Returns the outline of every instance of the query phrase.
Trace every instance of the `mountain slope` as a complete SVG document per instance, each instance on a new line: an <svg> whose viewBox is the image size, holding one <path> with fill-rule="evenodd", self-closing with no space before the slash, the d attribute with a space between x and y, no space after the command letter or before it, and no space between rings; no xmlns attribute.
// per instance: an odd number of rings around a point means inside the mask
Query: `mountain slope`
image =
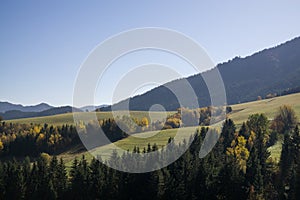
<svg viewBox="0 0 300 200"><path fill-rule="evenodd" d="M214 70L218 69L223 79L226 91L228 105L256 100L258 96L264 97L270 93L275 93L279 94L285 90L292 88L300 87L300 37L299 37L285 43L269 49L267 49L244 58L237 57L225 63L219 64L214 69L186 78L186 80L190 83L198 98L198 102L200 107L206 106L210 105L210 99L207 87L202 77L202 74L210 74ZM184 79L173 81L158 87L144 94L125 100L113 105L115 109L120 109L125 108L125 103L129 101L130 110L149 110L152 105L156 104L160 104L164 106L166 110L175 110L180 106L175 96L168 88L169 87L175 88L179 91L184 92ZM101 110L110 110L112 107L106 107Z"/></svg>

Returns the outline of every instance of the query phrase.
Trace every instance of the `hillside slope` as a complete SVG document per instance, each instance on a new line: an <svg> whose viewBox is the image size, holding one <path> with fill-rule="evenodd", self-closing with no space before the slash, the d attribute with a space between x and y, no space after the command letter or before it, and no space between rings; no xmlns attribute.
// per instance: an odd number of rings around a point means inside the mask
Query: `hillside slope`
<svg viewBox="0 0 300 200"><path fill-rule="evenodd" d="M258 96L264 97L270 93L275 93L279 94L290 88L295 88L300 86L300 37L299 37L280 45L269 49L267 49L244 58L239 58L237 57L230 61L217 65L217 67L223 79L226 91L228 105L256 100ZM153 89L147 93L119 102L113 106L117 109L125 108L125 102L129 101L130 106L130 110L149 110L150 107L155 104L161 104L168 110L175 110L180 106L175 96L168 88L175 88L179 91L185 91L180 89L184 87L184 79L173 81ZM207 87L202 77L202 74L198 74L187 78L186 80L191 84L197 96L200 107L206 106L210 105L210 99ZM217 69L215 68L209 71L203 72L203 74L208 74ZM106 107L101 110L110 110L112 107Z"/></svg>
<svg viewBox="0 0 300 200"><path fill-rule="evenodd" d="M295 93L297 94L293 94L275 98L245 103L232 105L231 106L233 110L228 117L233 119L238 128L242 125L242 122L246 121L249 115L257 113L264 113L270 120L273 119L279 107L285 104L291 105L295 111L299 120L300 118L300 93ZM109 158L112 153L115 149L115 145L125 150L133 150L134 146L139 146L141 150L142 148L147 147L148 143L154 144L155 143L160 147L164 146L167 142L170 137L174 137L176 134L178 129L170 129L166 130L163 130L159 132L150 132L138 133L140 137L129 137L118 141L113 144L106 145L92 150L95 152L101 152L102 158L105 159ZM59 156L66 160L68 166L71 167L72 161L75 157L80 157L84 154L89 161L93 156L87 152L82 151L82 149L79 150L75 148L68 151ZM271 157L278 161L280 155L281 147L281 140L276 145L269 149L272 153ZM179 136L179 138L183 138L192 135L196 127L185 127L181 129L184 135ZM120 149L116 151L121 152Z"/></svg>

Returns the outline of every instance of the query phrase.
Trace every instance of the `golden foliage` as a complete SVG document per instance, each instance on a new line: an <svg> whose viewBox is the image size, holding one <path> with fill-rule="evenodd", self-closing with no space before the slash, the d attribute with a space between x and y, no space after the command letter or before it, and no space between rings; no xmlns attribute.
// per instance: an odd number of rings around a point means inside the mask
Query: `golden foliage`
<svg viewBox="0 0 300 200"><path fill-rule="evenodd" d="M1 140L0 141L0 152L4 147L4 146Z"/></svg>
<svg viewBox="0 0 300 200"><path fill-rule="evenodd" d="M39 134L41 130L41 127L37 126L34 126L33 131L34 134Z"/></svg>
<svg viewBox="0 0 300 200"><path fill-rule="evenodd" d="M45 163L49 163L51 158L51 156L47 153L41 153L41 158L47 162Z"/></svg>
<svg viewBox="0 0 300 200"><path fill-rule="evenodd" d="M147 117L143 117L141 120L141 125L144 127L148 127L149 126L149 122Z"/></svg>
<svg viewBox="0 0 300 200"><path fill-rule="evenodd" d="M37 139L37 143L41 143L45 138L45 134L41 133L41 135L40 133Z"/></svg>
<svg viewBox="0 0 300 200"><path fill-rule="evenodd" d="M245 138L242 136L238 136L235 142L235 139L232 143L232 147L228 148L227 149L227 155L233 156L235 158L238 165L241 171L242 170L245 174L246 172L246 164L250 154L248 149L246 147L247 142Z"/></svg>
<svg viewBox="0 0 300 200"><path fill-rule="evenodd" d="M253 147L255 139L256 139L256 134L252 131L250 131L250 136L249 136L247 145L250 150L252 147Z"/></svg>
<svg viewBox="0 0 300 200"><path fill-rule="evenodd" d="M56 133L57 134L52 134L49 139L48 142L48 144L51 145L49 146L54 145L58 143L62 140L62 136L60 134Z"/></svg>

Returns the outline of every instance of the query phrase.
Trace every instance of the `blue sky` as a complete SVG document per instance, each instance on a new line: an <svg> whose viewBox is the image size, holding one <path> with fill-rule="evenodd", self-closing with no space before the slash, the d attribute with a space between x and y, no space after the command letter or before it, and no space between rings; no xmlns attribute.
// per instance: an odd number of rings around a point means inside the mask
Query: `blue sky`
<svg viewBox="0 0 300 200"><path fill-rule="evenodd" d="M197 41L204 48L215 63L223 62L236 56L246 56L263 49L284 42L300 35L299 16L300 1L276 1L272 0L262 1L227 1L221 4L221 1L138 1L41 1L0 1L0 67L1 71L0 80L1 88L0 101L8 101L27 105L45 102L55 106L72 104L73 86L80 66L87 57L90 51L97 45L109 37L129 29L145 27L159 27L173 29L183 33ZM167 55L156 54L150 52L150 57L157 61L165 60L167 64L172 65L186 75L193 74L193 71L187 69L185 64ZM95 102L99 104L111 102L111 83L105 83L97 93ZM134 57L129 61L124 58L123 63L116 66L112 73L116 72L121 65L125 66L134 61Z"/></svg>

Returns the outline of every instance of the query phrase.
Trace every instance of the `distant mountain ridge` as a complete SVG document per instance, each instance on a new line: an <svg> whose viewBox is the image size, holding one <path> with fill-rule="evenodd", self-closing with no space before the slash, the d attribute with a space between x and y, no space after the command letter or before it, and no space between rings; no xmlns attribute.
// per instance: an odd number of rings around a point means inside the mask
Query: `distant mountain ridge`
<svg viewBox="0 0 300 200"><path fill-rule="evenodd" d="M153 104L161 104L167 110L175 110L180 106L175 96L168 88L175 88L180 91L184 89L184 83L186 79L194 90L198 98L198 102L201 107L210 105L210 96L206 85L202 77L202 74L209 74L214 70L218 69L222 77L226 91L227 101L228 104L235 104L254 100L258 98L258 96L264 97L270 93L276 93L278 94L291 88L296 88L300 86L300 36L294 39L272 48L266 49L244 58L237 57L227 62L219 64L214 68L208 71L183 79L175 80L153 89L145 93L122 101L113 105L116 110L124 108L129 100L129 110L149 110ZM111 110L111 106L100 109L106 111Z"/></svg>
<svg viewBox="0 0 300 200"><path fill-rule="evenodd" d="M54 115L67 113L74 112L84 112L88 111L89 112L94 111L97 109L107 106L108 105L102 104L104 105L92 106L93 105L86 106L79 108L68 106L53 107L45 103L41 103L36 105L28 106L24 106L20 104L15 104L7 102L0 102L0 116L4 118L3 119L7 120L14 119L27 118L38 117Z"/></svg>
<svg viewBox="0 0 300 200"><path fill-rule="evenodd" d="M36 105L30 106L24 106L20 104L14 104L7 102L0 102L0 112L2 113L7 111L16 110L24 112L39 112L53 108L53 106L51 106L45 103L41 103Z"/></svg>
<svg viewBox="0 0 300 200"><path fill-rule="evenodd" d="M74 112L82 112L82 110L80 109L74 108L70 106L64 106L62 107L55 107L39 112L25 112L18 110L13 110L7 111L3 113L0 113L0 117L1 115L5 120L16 119L24 118L39 117L54 115L67 113Z"/></svg>
<svg viewBox="0 0 300 200"><path fill-rule="evenodd" d="M108 105L107 104L103 104L103 105L94 106L92 105L80 107L81 110L84 111L89 111L87 112L95 111L97 109L104 108L102 107L107 107Z"/></svg>

